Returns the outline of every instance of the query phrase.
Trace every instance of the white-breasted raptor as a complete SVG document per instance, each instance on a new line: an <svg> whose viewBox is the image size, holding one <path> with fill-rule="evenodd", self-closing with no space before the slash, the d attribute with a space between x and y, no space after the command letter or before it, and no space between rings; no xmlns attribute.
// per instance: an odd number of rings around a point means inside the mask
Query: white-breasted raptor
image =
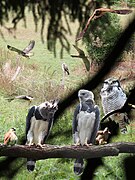
<svg viewBox="0 0 135 180"><path fill-rule="evenodd" d="M35 106L31 107L26 118L26 145L31 146L31 145L35 145L41 147L41 149L45 142L45 141L49 135L52 125L53 125L54 115L58 108L58 100L51 100L43 103L38 106ZM27 167L28 171L33 171L35 167L36 160L32 159L27 159Z"/></svg>
<svg viewBox="0 0 135 180"><path fill-rule="evenodd" d="M72 123L73 136L73 140L75 145L79 145L84 146L84 145L88 146L93 144L95 143L97 131L99 130L100 118L100 114L99 109L97 105L95 105L94 96L93 92L84 89L80 89L82 90L79 90L78 95L80 103L77 106L74 112L73 125ZM84 165L83 159L78 157L75 161L74 164L74 172L76 175L80 175L83 173Z"/></svg>

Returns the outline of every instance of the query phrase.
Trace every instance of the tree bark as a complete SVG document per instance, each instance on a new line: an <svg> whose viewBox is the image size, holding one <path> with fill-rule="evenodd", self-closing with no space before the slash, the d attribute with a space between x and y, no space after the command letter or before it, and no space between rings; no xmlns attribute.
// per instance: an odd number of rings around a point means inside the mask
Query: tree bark
<svg viewBox="0 0 135 180"><path fill-rule="evenodd" d="M110 156L118 156L120 152L121 153L135 153L135 143L127 142L120 142L116 143L111 143L104 145L95 145L87 147L86 146L80 147L82 146L78 146L70 145L66 146L50 145L46 144L43 148L39 147L31 146L30 147L26 145L20 145L8 146L1 144L0 147L0 156L16 157L29 158L33 158L37 160L43 159L54 158L75 158L80 157L85 159L101 157Z"/></svg>

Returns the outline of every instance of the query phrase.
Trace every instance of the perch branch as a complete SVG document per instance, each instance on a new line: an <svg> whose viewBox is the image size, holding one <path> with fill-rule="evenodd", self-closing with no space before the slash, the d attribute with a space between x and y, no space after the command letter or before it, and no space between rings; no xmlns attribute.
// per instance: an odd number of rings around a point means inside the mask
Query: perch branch
<svg viewBox="0 0 135 180"><path fill-rule="evenodd" d="M96 145L88 147L82 147L71 145L65 146L51 145L47 145L47 144L42 148L40 148L32 146L31 147L24 145L6 146L2 144L0 146L0 156L17 157L29 158L33 158L38 160L42 159L55 158L75 158L79 157L87 159L90 158L95 158L109 156L118 156L120 152L121 153L135 153L135 143L127 142L120 142L116 143L112 143L104 145Z"/></svg>

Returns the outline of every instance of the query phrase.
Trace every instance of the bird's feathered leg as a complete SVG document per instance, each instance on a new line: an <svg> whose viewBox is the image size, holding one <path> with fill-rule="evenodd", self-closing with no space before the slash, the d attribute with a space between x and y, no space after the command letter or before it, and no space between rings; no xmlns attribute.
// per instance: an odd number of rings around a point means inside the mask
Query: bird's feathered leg
<svg viewBox="0 0 135 180"><path fill-rule="evenodd" d="M37 147L43 148L43 137L47 136L47 133L45 131L40 133L37 145Z"/></svg>

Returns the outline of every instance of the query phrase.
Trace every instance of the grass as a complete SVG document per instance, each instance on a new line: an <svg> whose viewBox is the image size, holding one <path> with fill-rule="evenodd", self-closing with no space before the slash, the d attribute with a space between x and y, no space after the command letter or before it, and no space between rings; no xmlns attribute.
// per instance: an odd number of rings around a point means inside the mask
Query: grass
<svg viewBox="0 0 135 180"><path fill-rule="evenodd" d="M47 50L46 44L41 44L39 33L35 33L31 27L35 27L31 20L32 16L29 16L30 21L30 25L26 30L23 26L23 22L19 22L18 28L16 32L16 38L15 38L5 30L3 28L3 32L5 40L1 39L0 44L0 52L1 56L0 65L0 72L2 72L2 67L7 61L11 60L12 69L14 70L17 66L17 62L20 67L21 67L21 71L16 80L11 83L0 75L0 143L3 143L3 136L7 130L12 127L16 127L19 140L25 135L25 121L28 110L32 105L37 105L46 100L58 97L62 98L68 94L85 81L90 75L91 78L92 74L88 75L85 71L82 62L78 59L72 59L68 53L64 52L64 57L62 60L58 55L54 58L53 54ZM16 180L21 180L25 179L30 180L36 179L34 180L78 180L79 178L73 174L73 166L74 160L70 159L50 159L38 161L36 165L36 169L33 173L29 173L26 169L26 159L21 159L21 158L12 164L12 168L16 167L22 164L24 164L13 179ZM52 144L63 145L72 144L72 121L75 105L71 106L73 107L69 107L59 119L53 127L49 138L46 143ZM117 157L109 157L103 158L103 161L106 166L102 166L95 170L94 178L95 180L114 179L124 179L124 170L121 164L126 156L130 156L126 154L123 154ZM34 50L34 55L31 59L19 58L19 63L17 60L18 56L14 53L7 50L6 45L9 44L18 48L23 49L28 43L30 39L35 39L36 43ZM29 94L34 96L34 100L30 105L26 102L17 100L13 100L10 104L5 98L14 94L19 95L24 94ZM135 130L129 126L128 129L129 133L125 135L120 135L112 139L112 142L129 141L135 142L135 135L134 137ZM65 83L66 85L66 89L61 88L61 80L62 76L61 63L64 61L69 66L70 72L70 76L66 77ZM100 86L95 91L97 99L99 97L99 92ZM77 54L74 48L71 48L71 53ZM57 43L57 49L59 54L60 45L61 44ZM73 36L69 38L73 40L75 36L75 32L73 30ZM99 98L97 103L100 104ZM2 177L3 180L7 178ZM101 112L102 115L102 109Z"/></svg>

